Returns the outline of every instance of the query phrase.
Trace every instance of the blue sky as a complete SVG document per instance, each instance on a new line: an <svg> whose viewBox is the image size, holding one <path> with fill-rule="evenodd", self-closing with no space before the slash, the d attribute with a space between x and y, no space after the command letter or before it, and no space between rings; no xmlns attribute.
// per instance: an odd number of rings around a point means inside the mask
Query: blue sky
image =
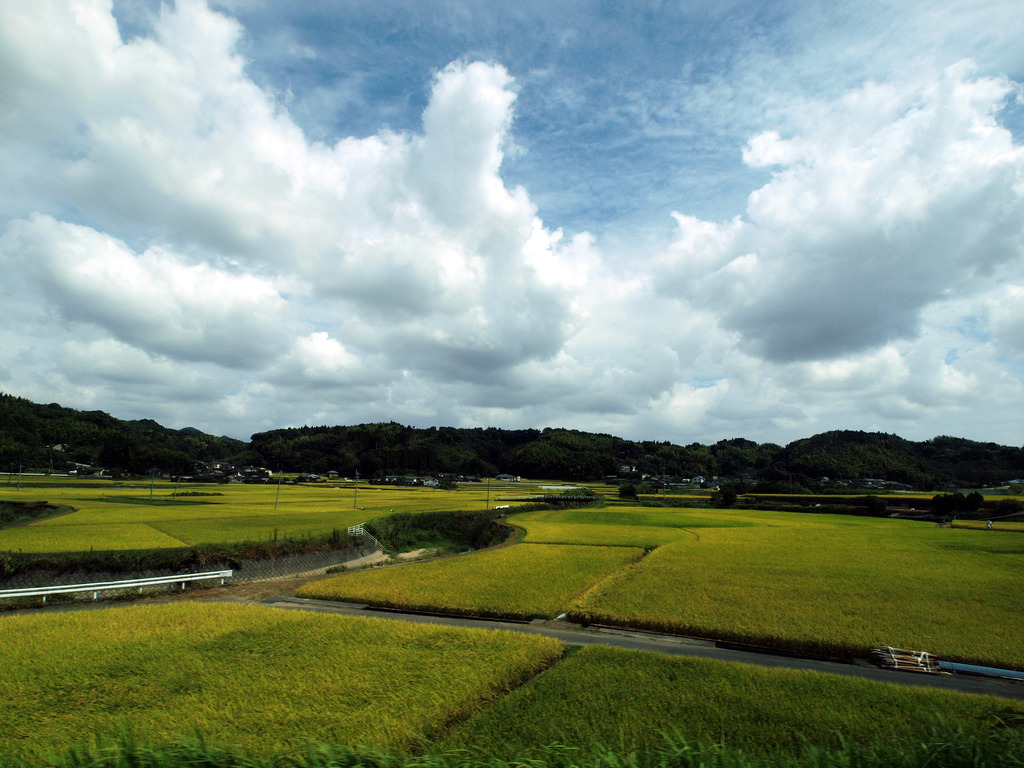
<svg viewBox="0 0 1024 768"><path fill-rule="evenodd" d="M1020 12L1012 2L339 2L72 0L32 3L0 0L6 22L0 32L0 150L8 172L0 183L0 259L9 277L0 288L0 390L38 400L237 436L284 426L393 420L419 426L573 427L639 439L706 442L738 436L781 443L830 429L881 430L920 440L944 433L1019 445L1024 397L1024 56Z"/></svg>

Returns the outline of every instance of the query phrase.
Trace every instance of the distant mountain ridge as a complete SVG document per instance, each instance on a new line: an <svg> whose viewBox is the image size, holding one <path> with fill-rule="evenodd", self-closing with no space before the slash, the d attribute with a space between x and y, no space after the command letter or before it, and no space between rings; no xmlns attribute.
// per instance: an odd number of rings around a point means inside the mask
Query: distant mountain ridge
<svg viewBox="0 0 1024 768"><path fill-rule="evenodd" d="M249 442L208 435L194 428L168 429L149 419L123 421L101 411L77 411L54 403L43 405L0 392L0 470L10 472L22 467L61 470L71 466L99 466L142 475L156 469L174 474L194 472L195 466L220 460L290 472L338 472L343 476L426 475L445 474L494 476L501 472L527 477L591 482L612 476L655 481L725 478L737 481L820 489L823 483L857 485L869 480L923 489L995 485L1024 477L1024 449L946 436L916 443L891 434L844 430L826 432L782 446L734 437L710 445L628 440L610 435L558 428L509 430L496 428L408 427L395 422L279 429L254 434Z"/></svg>

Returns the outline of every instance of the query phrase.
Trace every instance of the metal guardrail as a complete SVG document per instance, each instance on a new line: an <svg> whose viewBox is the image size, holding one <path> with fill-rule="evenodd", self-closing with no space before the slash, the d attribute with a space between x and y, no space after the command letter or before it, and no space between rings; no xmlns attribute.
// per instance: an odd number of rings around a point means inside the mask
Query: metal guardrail
<svg viewBox="0 0 1024 768"><path fill-rule="evenodd" d="M233 570L217 571L146 578L72 585L60 585L0 590L0 599L41 596L45 604L48 595L93 592L93 600L97 600L99 592L133 588L138 587L141 594L143 587L179 583L184 590L186 582L220 578L222 586L233 574Z"/></svg>
<svg viewBox="0 0 1024 768"><path fill-rule="evenodd" d="M383 547L377 539L364 528L364 524L360 523L360 524L348 527L348 534L351 536L358 536L370 539L378 549L383 550Z"/></svg>
<svg viewBox="0 0 1024 768"><path fill-rule="evenodd" d="M508 496L502 496L496 497L496 501L525 501L529 502L576 501L595 501L599 499L599 496L579 495L566 496L557 494L536 494L532 495Z"/></svg>

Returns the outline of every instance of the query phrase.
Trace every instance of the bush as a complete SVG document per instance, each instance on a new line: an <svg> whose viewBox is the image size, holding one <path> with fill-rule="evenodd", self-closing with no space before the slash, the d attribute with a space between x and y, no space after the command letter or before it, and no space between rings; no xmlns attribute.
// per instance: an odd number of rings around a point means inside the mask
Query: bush
<svg viewBox="0 0 1024 768"><path fill-rule="evenodd" d="M999 501L996 505L996 510L1002 515L1010 515L1024 512L1024 502L1016 499L1011 499L1007 498Z"/></svg>
<svg viewBox="0 0 1024 768"><path fill-rule="evenodd" d="M878 496L870 495L864 498L864 507L872 514L883 515L887 509L887 504L885 499Z"/></svg>
<svg viewBox="0 0 1024 768"><path fill-rule="evenodd" d="M738 497L737 488L731 484L725 484L712 494L710 498L712 506L719 507L730 507L734 505Z"/></svg>
<svg viewBox="0 0 1024 768"><path fill-rule="evenodd" d="M457 549L467 547L476 549L485 548L501 542L508 536L508 529L497 524L494 513L488 511L466 512L399 513L371 521L365 525L387 551L405 551L426 547Z"/></svg>
<svg viewBox="0 0 1024 768"><path fill-rule="evenodd" d="M576 487L570 488L562 492L561 496L570 497L577 497L584 496L592 498L597 498L597 495L591 488L583 486L584 487Z"/></svg>

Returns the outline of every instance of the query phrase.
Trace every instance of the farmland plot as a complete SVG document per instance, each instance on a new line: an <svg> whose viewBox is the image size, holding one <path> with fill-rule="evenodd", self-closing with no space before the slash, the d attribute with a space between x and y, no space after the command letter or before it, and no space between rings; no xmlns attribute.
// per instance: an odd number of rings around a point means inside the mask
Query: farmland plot
<svg viewBox="0 0 1024 768"><path fill-rule="evenodd" d="M514 515L509 521L526 530L525 542L541 543L637 546L651 548L683 539L694 538L694 531L708 527L744 527L758 524L754 519L726 511L717 510L664 509L635 506L617 506L613 508L579 508L532 511Z"/></svg>
<svg viewBox="0 0 1024 768"><path fill-rule="evenodd" d="M865 656L870 647L888 645L927 650L942 658L1024 669L1024 651L1020 644L1020 617L1024 612L1024 593L1018 588L1024 572L1024 548L1015 534L944 528L915 522L766 512L762 528L701 529L699 539L684 539L658 548L641 562L624 569L574 604L570 614L577 620L634 626L830 654Z"/></svg>
<svg viewBox="0 0 1024 768"><path fill-rule="evenodd" d="M304 586L296 593L301 597L366 603L374 605L471 615L519 618L551 618L557 615L574 599L623 566L638 559L643 550L626 547L602 547L520 544L513 546L411 565L354 572Z"/></svg>
<svg viewBox="0 0 1024 768"><path fill-rule="evenodd" d="M475 750L506 759L526 756L533 748L554 742L577 746L584 755L595 744L640 754L663 745L663 735L677 734L695 744L722 744L745 753L792 753L806 746L835 750L845 742L881 744L905 748L926 739L933 725L945 732L959 728L986 736L997 720L1024 716L1022 702L937 690L906 687L820 673L758 667L703 659L671 657L589 645L465 721L443 743L444 747Z"/></svg>
<svg viewBox="0 0 1024 768"><path fill-rule="evenodd" d="M151 497L149 483L120 484L96 480L86 488L72 485L38 488L27 485L20 491L0 487L0 500L45 500L75 508L74 513L26 525L0 530L0 550L37 553L166 548L322 535L395 512L482 509L486 506L486 490L476 486L455 491L377 486L360 487L357 494L352 484L320 484L277 487L273 485L222 485L198 484L176 488L179 493L210 494L199 496L175 495L175 485L156 483Z"/></svg>
<svg viewBox="0 0 1024 768"><path fill-rule="evenodd" d="M160 741L199 732L212 743L238 746L251 754L300 753L309 741L360 744L403 750L443 732L448 725L473 714L493 698L557 661L564 649L556 640L513 633L406 624L386 620L318 615L251 606L183 603L0 618L0 640L4 661L0 674L0 754L42 757L45 752L99 739L109 741L124 733Z"/></svg>

